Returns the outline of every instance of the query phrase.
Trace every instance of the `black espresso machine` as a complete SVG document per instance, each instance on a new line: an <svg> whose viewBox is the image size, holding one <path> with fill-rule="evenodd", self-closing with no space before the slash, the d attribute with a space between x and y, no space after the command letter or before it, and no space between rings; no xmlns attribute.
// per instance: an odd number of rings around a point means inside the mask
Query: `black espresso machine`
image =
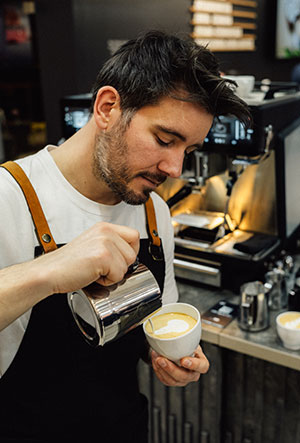
<svg viewBox="0 0 300 443"><path fill-rule="evenodd" d="M274 97L262 99L255 94L247 100L253 116L252 129L246 131L235 117L221 117L215 120L203 146L203 152L195 152L193 159L188 161L179 180L168 180L159 191L170 207L175 236L175 276L214 286L231 289L237 292L241 284L247 281L263 279L271 261L283 255L297 237L300 223L300 92L287 90Z"/></svg>

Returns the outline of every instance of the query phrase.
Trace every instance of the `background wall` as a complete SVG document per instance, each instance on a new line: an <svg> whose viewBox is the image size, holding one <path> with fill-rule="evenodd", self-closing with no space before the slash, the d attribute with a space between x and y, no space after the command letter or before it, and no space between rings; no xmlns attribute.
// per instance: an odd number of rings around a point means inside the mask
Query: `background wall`
<svg viewBox="0 0 300 443"><path fill-rule="evenodd" d="M38 40L44 101L49 141L56 143L61 135L61 125L59 107L59 99L66 94L89 92L100 67L114 49L122 42L134 37L143 30L152 28L165 30L171 32L189 32L189 24L190 14L188 8L190 4L188 0L127 0L84 0L55 0L50 2L46 0L39 0L36 4L36 14L38 34Z"/></svg>
<svg viewBox="0 0 300 443"><path fill-rule="evenodd" d="M172 32L189 33L191 29L189 22L191 17L189 12L190 0L131 0L126 1L122 0L67 0L39 0L36 4L36 13L40 64L44 104L48 133L48 140L55 144L61 136L61 121L59 105L60 98L65 94L82 93L89 92L99 68L109 55L111 50L124 40L134 37L141 31L152 28L161 29ZM276 9L274 5L274 0L259 0L258 5L257 51L252 52L217 53L220 60L222 69L226 72L233 71L244 74L254 74L258 80L267 77L277 81L290 79L290 72L295 61L280 61L274 59Z"/></svg>

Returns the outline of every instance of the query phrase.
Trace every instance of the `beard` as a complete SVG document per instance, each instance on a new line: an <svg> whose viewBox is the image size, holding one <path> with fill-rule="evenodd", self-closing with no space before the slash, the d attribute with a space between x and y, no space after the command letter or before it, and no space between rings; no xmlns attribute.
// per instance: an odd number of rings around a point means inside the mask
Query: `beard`
<svg viewBox="0 0 300 443"><path fill-rule="evenodd" d="M144 186L141 191L137 192L130 188L129 184L134 178L143 177L160 184L166 180L166 175L158 173L151 173L147 171L143 171L133 174L129 165L129 148L125 138L125 134L128 124L122 116L120 120L109 132L99 134L96 139L95 144L93 167L93 171L96 178L104 182L116 196L126 203L133 205L139 205L145 203L148 199L150 194L154 189L150 187Z"/></svg>

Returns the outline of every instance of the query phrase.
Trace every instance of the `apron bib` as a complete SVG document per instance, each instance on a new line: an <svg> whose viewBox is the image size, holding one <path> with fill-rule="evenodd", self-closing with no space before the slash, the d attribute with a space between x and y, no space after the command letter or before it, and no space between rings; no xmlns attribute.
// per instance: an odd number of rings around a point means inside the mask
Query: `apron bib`
<svg viewBox="0 0 300 443"><path fill-rule="evenodd" d="M114 342L110 342L101 347L93 348L85 342L74 320L67 302L67 294L56 294L46 298L33 307L29 322L22 341L13 362L0 380L0 442L46 442L69 441L86 443L93 442L109 443L114 442L147 443L148 418L147 401L139 392L137 376L137 362L147 351L148 347L141 325ZM165 265L161 243L154 245L151 234L152 223L147 214L149 238L140 240L139 261L147 266L154 275L162 292L164 283ZM38 247L35 252L38 256L42 251L42 247Z"/></svg>

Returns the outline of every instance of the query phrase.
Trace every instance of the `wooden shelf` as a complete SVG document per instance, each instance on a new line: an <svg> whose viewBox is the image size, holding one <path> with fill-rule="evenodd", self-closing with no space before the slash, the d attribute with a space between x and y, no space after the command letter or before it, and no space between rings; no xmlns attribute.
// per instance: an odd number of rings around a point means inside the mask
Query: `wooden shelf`
<svg viewBox="0 0 300 443"><path fill-rule="evenodd" d="M230 3L234 5L249 7L256 8L258 4L257 1L253 0L209 0L210 2L223 3Z"/></svg>
<svg viewBox="0 0 300 443"><path fill-rule="evenodd" d="M194 28L192 36L195 40L206 41L213 51L217 50L222 51L241 51L246 50L251 51L255 50L255 44L256 34L255 36L257 14L255 10L258 4L256 0L207 0L207 2L203 0L194 0L194 4L189 9L192 14L196 17L192 17L191 24ZM239 43L245 41L245 48L242 48L243 44ZM226 43L230 46L225 49ZM232 35L225 35L231 33ZM253 44L249 42L252 40ZM246 43L248 40L249 44Z"/></svg>
<svg viewBox="0 0 300 443"><path fill-rule="evenodd" d="M257 18L257 14L256 12L248 11L234 10L231 12L226 12L218 11L218 12L202 10L203 9L194 8L193 6L189 8L191 13L203 13L213 15L223 15L236 17L240 17L252 19L256 19Z"/></svg>
<svg viewBox="0 0 300 443"><path fill-rule="evenodd" d="M256 19L257 17L257 13L255 12L246 11L242 11L234 10L231 15L234 17L239 17L252 19Z"/></svg>
<svg viewBox="0 0 300 443"><path fill-rule="evenodd" d="M228 2L234 5L249 7L255 8L257 7L257 3L256 1L248 0L228 0Z"/></svg>
<svg viewBox="0 0 300 443"><path fill-rule="evenodd" d="M257 27L255 23L245 22L234 22L231 24L224 24L204 23L198 23L197 21L191 20L190 23L193 26L201 26L220 27L239 27L245 29L255 30Z"/></svg>
<svg viewBox="0 0 300 443"><path fill-rule="evenodd" d="M246 22L234 22L232 26L236 27L234 26L240 27L244 29L254 30L257 29L256 23Z"/></svg>
<svg viewBox="0 0 300 443"><path fill-rule="evenodd" d="M239 37L231 36L211 36L209 37L205 35L195 34L197 33L192 33L190 34L193 39L206 39L210 41L213 40L218 39L231 40L238 40L251 39L255 40L256 36L253 34L244 34L244 35Z"/></svg>
<svg viewBox="0 0 300 443"><path fill-rule="evenodd" d="M223 48L213 48L212 51L215 52L251 52L255 50L251 48L237 48L229 47L225 49Z"/></svg>
<svg viewBox="0 0 300 443"><path fill-rule="evenodd" d="M228 46L222 44L219 45L212 41L209 41L209 42L204 39L199 39L199 41L195 40L198 44L201 44L208 47L211 51L216 52L221 52L221 51L225 52L240 51L238 52L247 51L254 51L255 49L255 45L245 45L246 46L240 45L242 46L232 45L228 44Z"/></svg>

